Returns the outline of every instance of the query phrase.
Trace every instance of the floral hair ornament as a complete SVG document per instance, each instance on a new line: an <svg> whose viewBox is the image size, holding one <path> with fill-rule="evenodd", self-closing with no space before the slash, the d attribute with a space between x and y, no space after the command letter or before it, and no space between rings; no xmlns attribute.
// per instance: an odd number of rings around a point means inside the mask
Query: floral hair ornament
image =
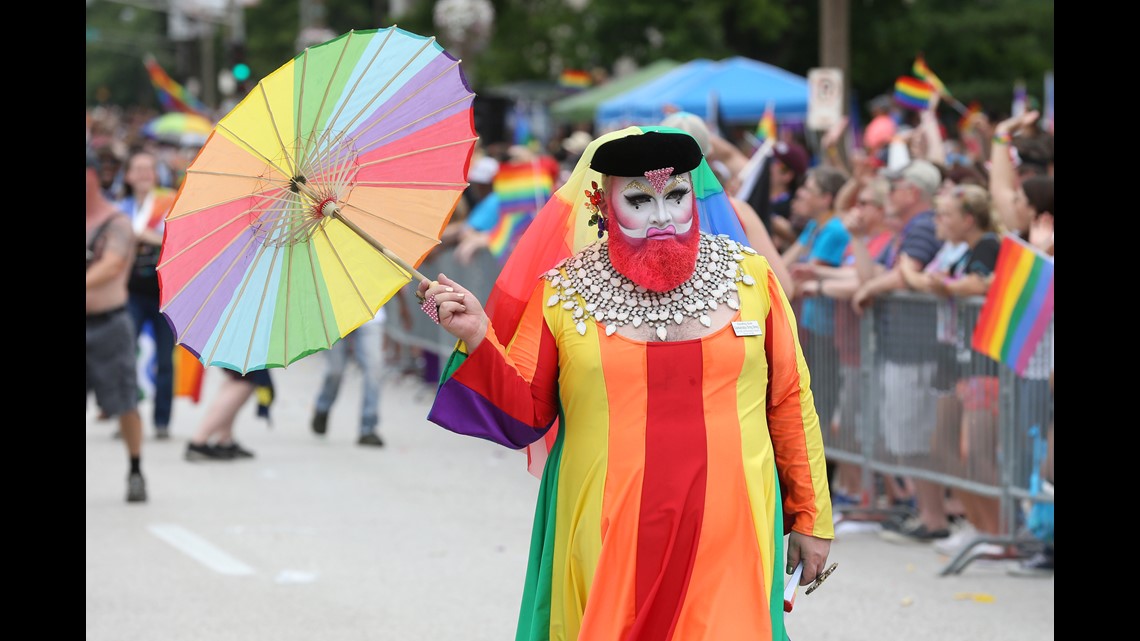
<svg viewBox="0 0 1140 641"><path fill-rule="evenodd" d="M588 199L583 206L592 213L588 222L589 226L598 226L597 238L602 238L606 230L606 206L604 190L600 187L596 181L591 181L592 191L588 190L584 192Z"/></svg>
<svg viewBox="0 0 1140 641"><path fill-rule="evenodd" d="M664 167L666 168L657 169L644 172L644 175L659 194L663 192L669 178L674 171L674 167Z"/></svg>

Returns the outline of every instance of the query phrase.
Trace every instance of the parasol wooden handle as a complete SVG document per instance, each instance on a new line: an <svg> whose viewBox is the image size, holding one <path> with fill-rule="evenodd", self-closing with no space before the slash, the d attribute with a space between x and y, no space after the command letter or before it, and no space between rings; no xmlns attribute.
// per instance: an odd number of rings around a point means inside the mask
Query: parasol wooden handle
<svg viewBox="0 0 1140 641"><path fill-rule="evenodd" d="M368 234L356 224L340 213L339 208L329 214L342 222L385 256L394 263L417 279L416 283L426 278L422 273Z"/></svg>

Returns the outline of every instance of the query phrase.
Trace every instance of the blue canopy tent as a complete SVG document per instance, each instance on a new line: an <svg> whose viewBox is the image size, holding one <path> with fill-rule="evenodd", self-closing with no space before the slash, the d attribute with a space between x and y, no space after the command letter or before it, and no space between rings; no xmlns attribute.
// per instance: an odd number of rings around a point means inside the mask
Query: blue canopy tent
<svg viewBox="0 0 1140 641"><path fill-rule="evenodd" d="M683 92L686 88L696 85L700 80L700 76L718 63L707 59L697 59L674 68L658 77L600 103L595 114L595 129L599 132L611 131L633 125L657 124L664 116L663 108L668 102L655 99L667 93Z"/></svg>
<svg viewBox="0 0 1140 641"><path fill-rule="evenodd" d="M806 118L809 92L807 79L769 64L743 57L734 57L717 62L701 59L695 60L678 67L656 79L602 103L595 114L595 126L598 131L607 131L631 125L654 124L663 119L668 106L725 124L757 124L769 102L773 103L776 120L782 123L803 122ZM710 104L717 112L710 118Z"/></svg>

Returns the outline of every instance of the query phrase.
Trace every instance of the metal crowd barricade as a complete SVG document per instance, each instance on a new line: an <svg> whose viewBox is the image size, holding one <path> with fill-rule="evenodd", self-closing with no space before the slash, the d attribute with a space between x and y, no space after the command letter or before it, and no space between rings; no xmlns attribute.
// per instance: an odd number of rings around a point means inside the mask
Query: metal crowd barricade
<svg viewBox="0 0 1140 641"><path fill-rule="evenodd" d="M977 558L972 549L983 543L996 543L1007 549L1030 551L1041 544L1025 531L1025 502L1053 502L1052 494L1043 492L1033 473L1040 468L1045 436L1051 425L1053 405L1049 382L1053 359L1053 328L1052 323L1023 377L970 347L983 298L947 300L902 291L883 298L853 323L845 301L836 301L834 333L830 336L801 327L805 357L812 365L812 383L829 463L836 467L832 483L850 481L853 473L864 493L858 505L836 505L836 510L862 520L881 520L904 510L872 498L875 475L923 480L996 502L999 510L999 535L977 536L944 567L943 574L956 574Z"/></svg>
<svg viewBox="0 0 1140 641"><path fill-rule="evenodd" d="M410 327L406 327L400 313L387 313L385 323L387 339L404 346L436 353L444 360L451 354L456 342L454 338L419 310L420 301L415 297L415 283L398 291L392 303L410 309ZM435 278L440 272L453 278L474 294L485 304L500 270L500 265L495 257L485 249L474 254L469 264L462 263L456 258L453 245L441 245L430 254L417 269L428 278Z"/></svg>

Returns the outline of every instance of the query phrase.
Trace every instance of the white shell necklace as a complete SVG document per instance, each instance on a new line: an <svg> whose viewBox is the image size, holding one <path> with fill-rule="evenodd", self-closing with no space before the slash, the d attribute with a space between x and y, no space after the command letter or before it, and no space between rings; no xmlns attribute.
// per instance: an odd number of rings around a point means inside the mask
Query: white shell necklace
<svg viewBox="0 0 1140 641"><path fill-rule="evenodd" d="M752 276L741 273L738 263L748 254L757 254L754 250L731 239L726 235L701 234L695 270L686 282L667 292L653 292L635 284L615 269L609 259L608 244L604 241L595 242L549 271L544 276L556 291L546 302L547 307L559 305L573 316L577 332L584 336L587 330L586 318L591 314L598 323L605 323L605 334L610 337L622 326L630 323L635 329L644 323L655 328L658 340L667 340L669 323L679 325L688 317L696 319L705 327L712 327L709 313L724 304L734 310L740 309L738 299L728 293L738 291L738 282L750 287L756 282Z"/></svg>

